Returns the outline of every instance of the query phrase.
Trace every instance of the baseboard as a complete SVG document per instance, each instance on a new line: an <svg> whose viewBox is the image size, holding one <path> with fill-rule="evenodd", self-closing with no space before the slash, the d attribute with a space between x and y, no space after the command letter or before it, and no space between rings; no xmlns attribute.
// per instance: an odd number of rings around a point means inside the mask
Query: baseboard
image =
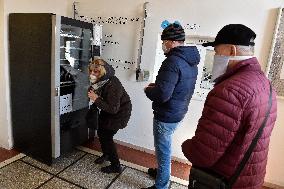
<svg viewBox="0 0 284 189"><path fill-rule="evenodd" d="M267 182L264 182L263 186L273 189L284 189L284 186L281 186Z"/></svg>
<svg viewBox="0 0 284 189"><path fill-rule="evenodd" d="M126 147L130 148L144 152L148 153L149 154L155 155L155 151L153 150L152 150L142 147L135 145L122 141L118 140L114 140L115 142L116 143ZM185 164L189 165L193 165L190 162L180 158L173 156L172 155L172 160Z"/></svg>

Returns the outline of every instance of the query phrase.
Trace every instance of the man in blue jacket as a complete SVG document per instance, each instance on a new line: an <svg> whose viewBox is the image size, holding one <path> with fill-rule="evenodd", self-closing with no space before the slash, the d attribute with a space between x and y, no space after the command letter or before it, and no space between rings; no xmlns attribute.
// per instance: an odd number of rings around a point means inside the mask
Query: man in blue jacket
<svg viewBox="0 0 284 189"><path fill-rule="evenodd" d="M192 46L184 46L185 34L184 30L181 25L174 23L166 27L163 31L161 37L163 50L167 58L163 62L159 70L155 83L151 83L145 88L145 92L148 98L153 101L152 106L154 112L153 127L154 143L158 168L156 169L150 167L148 171L149 175L155 178L155 184L147 189L168 189L171 170L171 150L172 136L177 127L184 117L188 110L188 106L194 91L198 72L197 66L200 60L200 56L196 47Z"/></svg>

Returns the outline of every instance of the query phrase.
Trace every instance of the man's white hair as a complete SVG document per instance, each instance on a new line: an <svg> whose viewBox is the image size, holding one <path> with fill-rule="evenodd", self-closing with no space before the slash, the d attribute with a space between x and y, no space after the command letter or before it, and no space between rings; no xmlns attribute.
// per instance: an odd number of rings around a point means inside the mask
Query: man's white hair
<svg viewBox="0 0 284 189"><path fill-rule="evenodd" d="M241 56L250 56L254 55L254 46L246 46L236 45L237 54Z"/></svg>

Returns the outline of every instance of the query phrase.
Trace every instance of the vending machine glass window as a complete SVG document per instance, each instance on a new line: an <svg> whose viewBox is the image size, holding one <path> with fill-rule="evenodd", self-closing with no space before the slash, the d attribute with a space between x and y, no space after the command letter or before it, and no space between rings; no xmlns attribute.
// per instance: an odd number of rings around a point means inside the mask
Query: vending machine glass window
<svg viewBox="0 0 284 189"><path fill-rule="evenodd" d="M89 83L88 74L88 67L89 61L91 57L91 40L90 42L92 32L91 29L87 29L63 24L62 23L60 33L60 114L62 114L78 110L84 108L88 105L87 91Z"/></svg>
<svg viewBox="0 0 284 189"><path fill-rule="evenodd" d="M60 106L60 139L61 143L60 150L62 152L69 151L73 147L82 143L88 138L88 130L85 123L85 117L88 110L89 100L87 93L88 87L89 89L88 65L92 57L92 50L91 46L92 38L92 26L88 23L78 22L64 17L61 19L60 38L60 98L59 102Z"/></svg>

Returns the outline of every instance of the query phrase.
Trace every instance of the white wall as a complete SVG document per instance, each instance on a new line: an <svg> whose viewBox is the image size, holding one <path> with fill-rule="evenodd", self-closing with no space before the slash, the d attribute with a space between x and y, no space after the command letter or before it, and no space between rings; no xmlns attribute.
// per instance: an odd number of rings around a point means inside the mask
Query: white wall
<svg viewBox="0 0 284 189"><path fill-rule="evenodd" d="M284 126L283 128L284 122L284 99L280 100L279 98L278 103L278 116L274 130L273 130L270 142L270 146L268 160L266 177L266 181L272 183L278 184L279 185L284 186L284 165L283 161L284 151L284 145L283 141L284 135Z"/></svg>
<svg viewBox="0 0 284 189"><path fill-rule="evenodd" d="M5 79L6 71L5 73L4 54L4 45L3 41L4 37L4 0L0 0L0 108L0 146L6 147L6 149L9 145L8 144L8 129L7 118L6 97L6 84Z"/></svg>
<svg viewBox="0 0 284 189"><path fill-rule="evenodd" d="M12 134L11 130L10 109L10 101L9 83L9 79L8 48L8 14L18 12L38 12L55 13L61 15L67 15L67 0L48 0L50 1L42 0L0 0L0 21L1 19L0 28L0 63L0 147L3 147L9 149L13 146Z"/></svg>
<svg viewBox="0 0 284 189"><path fill-rule="evenodd" d="M132 100L133 108L132 114L129 125L126 129L119 131L118 135L116 135L116 139L134 145L153 150L154 149L153 145L152 124L153 115L151 105L151 101L147 99L142 89L149 83L147 82L135 82L135 69L130 73L123 70L117 69L115 74L119 77L130 96ZM101 0L95 1L83 0L79 0L77 6L79 15L94 18L99 16L104 17L120 16L125 17L141 16L143 12L143 5L144 1L140 0L138 1L124 0L117 6L116 1L112 0L105 1ZM186 138L191 137L194 132L197 121L200 116L203 105L203 102L199 101L193 101L189 108L191 110L189 114L192 115L185 118L184 122L177 131L174 137L173 150L173 155L181 159L185 159L181 151L180 145ZM156 51L156 46L158 38L158 32L161 32L160 27L162 19L167 18L171 19L171 17L160 14L153 21L156 25L152 26L147 19L145 32L146 36L145 43L146 47L142 49L145 53L142 58L142 68L152 71L154 67ZM123 32L120 25L115 28L115 25L111 31L109 24L105 24L105 31L103 28L103 33L110 34L109 32L112 32L113 36L117 36L121 32ZM121 48L117 48L116 51L128 58L136 60L136 53L132 53L132 57L128 57L129 53L124 51L130 48L121 45ZM149 8L149 21L154 16L155 11L164 11L160 10L155 10L151 9L163 6L165 5L160 3L154 5L150 1ZM127 33L129 37L120 40L131 40L134 38L128 34L134 33L130 31ZM149 31L152 38L153 42L146 38L149 35ZM114 56L113 55L103 54L102 57ZM70 11L68 16L73 16L72 11ZM149 58L150 60L145 60L145 57ZM126 25L127 28L131 29L132 28ZM134 43L133 48L137 48ZM141 34L137 33L138 37ZM185 20L190 21L187 19L183 19Z"/></svg>
<svg viewBox="0 0 284 189"><path fill-rule="evenodd" d="M256 46L256 55L259 59L264 70L265 68L269 54L272 37L277 14L277 8L284 5L283 1L277 0L270 1L262 0L245 0L241 1L225 0L217 0L213 2L209 0L200 1L188 0L171 1L169 0L149 0L148 15L146 22L142 61L142 68L150 70L153 70L154 66L157 40L157 34L162 30L160 27L162 21L166 19L170 21L178 20L182 23L199 24L200 28L193 34L208 36L215 36L221 27L230 23L241 23L249 26L257 33ZM126 129L120 131L116 137L118 140L145 148L149 149L153 149L152 123L152 117L151 102L144 96L143 89L147 82L138 83L132 80L125 80L120 71L118 75L132 98L133 108L132 116L129 125ZM133 0L125 0L118 3L114 0L105 1L101 0L89 1L91 0L78 0L79 15L92 16L94 15L107 17L119 15L123 16L139 14L145 1L141 0L131 1ZM283 144L280 142L284 134L284 130L279 126L284 124L283 107L283 102L279 102L279 114L277 123L271 139L271 149L269 157L266 180L274 183L283 185L284 175L284 168L276 164L282 160L284 155ZM200 117L203 106L203 102L193 100L189 107L189 111L181 126L176 132L173 139L173 155L181 159L185 159L181 151L180 145L184 140L193 136L199 116ZM69 9L69 16L73 12ZM123 48L120 52L123 53Z"/></svg>
<svg viewBox="0 0 284 189"><path fill-rule="evenodd" d="M262 68L265 68L267 61L275 23L277 14L277 8L284 5L283 0L244 0L240 1L226 0L217 0L213 1L209 0L198 1L190 0L180 0L176 1L166 0L149 0L149 13L146 22L145 38L143 50L142 64L142 68L152 70L154 66L157 39L157 35L161 30L160 25L163 20L167 19L171 21L179 20L182 23L196 23L201 26L195 33L207 36L215 36L219 29L223 26L230 23L242 23L249 26L257 33L256 46L256 55L261 62ZM44 0L5 0L4 38L5 60L3 65L0 58L0 85L1 89L0 94L0 145L8 148L12 145L8 138L10 129L10 111L8 83L7 36L7 14L10 12L52 12L66 15L73 16L71 6L73 1L53 0L48 1ZM148 149L153 149L152 122L152 117L151 102L144 96L143 89L147 82L142 82L138 83L132 80L122 80L125 87L131 96L133 105L133 113L128 127L118 133L117 138L119 140ZM275 184L284 185L284 172L283 161L284 151L283 147L284 129L281 125L284 125L284 101L279 100L278 105L279 109L277 122L271 138L269 157L267 169L266 181L271 182ZM118 2L115 0L78 0L80 9L79 13L95 14L104 16L125 15L123 16L136 15L142 15L142 6L145 0L122 0ZM189 107L189 111L180 128L176 131L173 141L173 155L180 158L185 159L182 155L180 145L184 140L193 136L204 103L200 101L192 101ZM0 24L0 34L3 34Z"/></svg>

